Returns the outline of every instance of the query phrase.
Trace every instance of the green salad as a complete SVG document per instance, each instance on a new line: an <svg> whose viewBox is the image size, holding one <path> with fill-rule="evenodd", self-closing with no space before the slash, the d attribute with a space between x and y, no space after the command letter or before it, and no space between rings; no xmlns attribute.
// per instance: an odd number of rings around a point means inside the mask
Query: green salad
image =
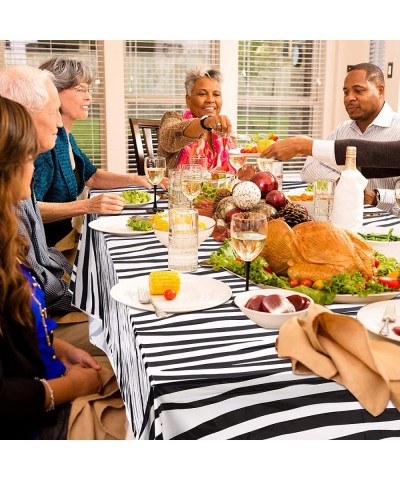
<svg viewBox="0 0 400 480"><path fill-rule="evenodd" d="M151 195L147 192L142 191L138 190L130 190L122 192L122 196L127 204L136 204L148 202L151 198Z"/></svg>
<svg viewBox="0 0 400 480"><path fill-rule="evenodd" d="M136 231L149 231L153 229L153 221L150 219L144 217L136 216L131 216L127 221L127 226L131 228Z"/></svg>
<svg viewBox="0 0 400 480"><path fill-rule="evenodd" d="M349 294L364 297L370 294L377 294L392 290L374 279L365 282L360 272L352 275L345 273L334 275L330 280L330 282L322 281L323 287L319 289L301 285L294 287L290 287L289 278L284 276L278 276L269 269L267 261L260 256L250 263L250 281L255 284L282 288L299 292L308 295L317 303L323 305L333 304L336 294ZM231 239L227 239L219 249L211 254L209 261L212 265L214 270L224 268L240 276L245 277L245 264L237 255L231 243ZM379 265L377 275L385 275L392 271L398 270L399 266L394 258L389 258L381 254L376 253L376 257L379 261Z"/></svg>

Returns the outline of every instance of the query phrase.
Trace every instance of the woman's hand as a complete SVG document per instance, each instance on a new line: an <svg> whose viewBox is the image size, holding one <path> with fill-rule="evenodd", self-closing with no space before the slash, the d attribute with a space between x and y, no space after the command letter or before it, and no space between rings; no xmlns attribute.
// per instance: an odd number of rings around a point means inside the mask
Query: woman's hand
<svg viewBox="0 0 400 480"><path fill-rule="evenodd" d="M74 365L65 373L64 377L69 381L72 391L72 397L75 398L100 392L103 385L102 384L101 379L96 370L92 368L88 368L82 365ZM56 393L55 394L55 398L57 398Z"/></svg>
<svg viewBox="0 0 400 480"><path fill-rule="evenodd" d="M225 134L230 135L232 131L232 126L229 117L224 115L211 115L211 116L205 119L204 121L204 125L209 128L211 128L217 132Z"/></svg>
<svg viewBox="0 0 400 480"><path fill-rule="evenodd" d="M116 214L121 212L123 208L125 202L121 195L116 194L112 193L102 193L104 194L97 195L85 200L80 200L86 202L87 202L88 208L87 213L108 214Z"/></svg>
<svg viewBox="0 0 400 480"><path fill-rule="evenodd" d="M56 354L62 363L66 366L67 370L71 368L76 365L80 365L84 367L88 367L93 369L97 371L102 368L94 359L89 353L83 350L76 347L69 343L59 339L55 337L53 344Z"/></svg>

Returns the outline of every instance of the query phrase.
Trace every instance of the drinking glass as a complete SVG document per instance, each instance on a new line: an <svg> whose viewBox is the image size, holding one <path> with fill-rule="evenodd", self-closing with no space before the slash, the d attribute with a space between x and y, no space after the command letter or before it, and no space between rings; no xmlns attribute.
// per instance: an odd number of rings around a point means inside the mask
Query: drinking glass
<svg viewBox="0 0 400 480"><path fill-rule="evenodd" d="M231 225L230 230L232 245L238 255L245 263L245 271L246 285L245 290L249 290L249 278L251 261L255 259L261 252L267 237L268 224L266 215L261 213L251 212L240 212L232 215Z"/></svg>
<svg viewBox="0 0 400 480"><path fill-rule="evenodd" d="M146 177L153 186L154 194L154 200L153 207L146 210L147 213L155 213L165 211L161 208L157 208L157 197L156 195L157 185L161 182L165 175L166 167L166 161L165 157L157 156L149 156L145 157L145 161L144 165Z"/></svg>
<svg viewBox="0 0 400 480"><path fill-rule="evenodd" d="M399 208L400 208L400 180L398 180L395 185L395 196L396 202Z"/></svg>
<svg viewBox="0 0 400 480"><path fill-rule="evenodd" d="M234 169L235 175L235 181L237 180L238 176L238 172L243 165L244 165L246 161L246 157L245 154L239 153L233 153L229 152L229 162L233 169Z"/></svg>
<svg viewBox="0 0 400 480"><path fill-rule="evenodd" d="M200 165L195 165L185 164L181 166L181 190L184 195L189 199L190 203L190 208L193 209L193 201L201 192L203 177L204 168Z"/></svg>
<svg viewBox="0 0 400 480"><path fill-rule="evenodd" d="M336 184L335 180L327 179L318 179L313 182L314 200L314 212L313 219L316 221L332 221L333 206L334 200L334 193Z"/></svg>

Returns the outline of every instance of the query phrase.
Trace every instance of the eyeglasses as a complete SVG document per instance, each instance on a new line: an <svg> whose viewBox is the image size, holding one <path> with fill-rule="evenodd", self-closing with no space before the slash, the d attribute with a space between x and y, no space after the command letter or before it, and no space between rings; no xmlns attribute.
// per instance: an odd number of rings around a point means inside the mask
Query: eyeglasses
<svg viewBox="0 0 400 480"><path fill-rule="evenodd" d="M92 94L92 88L90 87L84 87L79 85L75 87L73 87L73 89L74 91L81 94L84 93Z"/></svg>

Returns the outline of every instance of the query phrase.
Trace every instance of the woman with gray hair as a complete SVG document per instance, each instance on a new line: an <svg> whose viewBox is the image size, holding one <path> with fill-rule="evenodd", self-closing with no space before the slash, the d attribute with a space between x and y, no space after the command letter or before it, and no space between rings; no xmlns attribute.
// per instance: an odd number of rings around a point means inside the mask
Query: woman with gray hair
<svg viewBox="0 0 400 480"><path fill-rule="evenodd" d="M50 151L39 155L35 161L34 189L45 228L48 246L53 246L66 236L71 241L67 248L73 248L76 235L71 222L72 218L88 213L109 214L117 214L121 212L124 202L122 196L114 193L106 193L87 199L78 199L85 186L100 189L108 189L133 185L138 185L150 188L150 184L145 177L132 174L118 174L100 169L93 165L89 159L78 146L71 132L73 124L76 120L87 119L91 100L92 73L90 67L79 59L61 56L52 58L40 65L40 69L50 71L54 76L54 81L60 97L63 127L59 129L55 147ZM59 244L58 248L63 249Z"/></svg>
<svg viewBox="0 0 400 480"><path fill-rule="evenodd" d="M187 71L185 84L187 109L183 112L167 111L162 118L159 133L159 139L158 154L167 157L167 168L173 168L178 165L188 163L190 157L204 155L207 159L209 169L230 171L232 168L229 163L229 157L228 150L234 147L230 135L232 128L230 119L226 116L220 114L222 106L222 98L221 89L222 75L220 71L214 68L205 69L198 67Z"/></svg>

